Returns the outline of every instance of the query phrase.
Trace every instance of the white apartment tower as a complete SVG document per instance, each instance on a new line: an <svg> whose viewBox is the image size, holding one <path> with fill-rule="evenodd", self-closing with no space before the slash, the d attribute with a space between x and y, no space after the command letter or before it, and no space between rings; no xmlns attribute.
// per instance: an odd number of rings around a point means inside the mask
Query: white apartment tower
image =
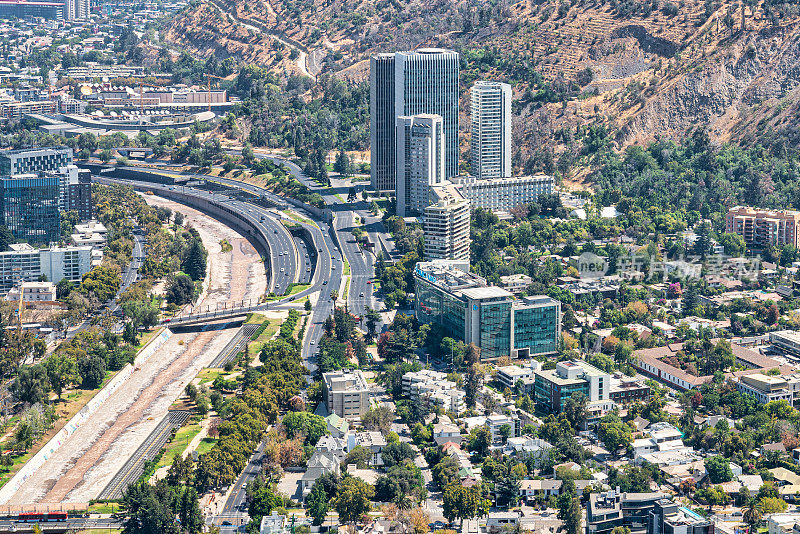
<svg viewBox="0 0 800 534"><path fill-rule="evenodd" d="M479 179L488 179L507 178L511 176L511 105L512 93L510 84L488 81L476 81L471 90L471 174Z"/></svg>
<svg viewBox="0 0 800 534"><path fill-rule="evenodd" d="M452 184L447 181L446 185L431 188L431 204L424 209L423 233L424 241L424 256L426 261L441 259L470 261L470 221L471 215L470 202L462 197Z"/></svg>
<svg viewBox="0 0 800 534"><path fill-rule="evenodd" d="M397 118L396 129L396 212L398 216L404 217L411 213L422 213L430 203L430 188L443 184L445 177L445 145L443 120L440 115L421 114L412 116L401 116Z"/></svg>
<svg viewBox="0 0 800 534"><path fill-rule="evenodd" d="M76 20L86 20L89 18L90 6L90 0L65 0L64 5L64 11L63 16L66 21Z"/></svg>

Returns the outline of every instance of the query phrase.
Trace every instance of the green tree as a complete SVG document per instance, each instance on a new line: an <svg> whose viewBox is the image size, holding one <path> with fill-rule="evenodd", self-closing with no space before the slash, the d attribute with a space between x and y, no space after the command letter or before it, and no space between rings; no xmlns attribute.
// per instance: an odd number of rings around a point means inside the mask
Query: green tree
<svg viewBox="0 0 800 534"><path fill-rule="evenodd" d="M710 480L712 484L719 484L733 480L733 474L731 469L729 460L723 456L719 455L706 458L705 465Z"/></svg>
<svg viewBox="0 0 800 534"><path fill-rule="evenodd" d="M11 386L11 391L14 396L21 401L32 405L46 401L50 389L50 385L46 370L42 365L20 366L17 376Z"/></svg>
<svg viewBox="0 0 800 534"><path fill-rule="evenodd" d="M312 414L308 412L289 412L283 418L282 423L289 437L293 438L301 436L305 436L305 443L309 445L316 445L317 441L324 435L328 433L326 420L318 415Z"/></svg>
<svg viewBox="0 0 800 534"><path fill-rule="evenodd" d="M563 412L574 429L578 429L582 428L588 416L587 406L588 404L588 397L582 392L576 392L571 395L564 404Z"/></svg>
<svg viewBox="0 0 800 534"><path fill-rule="evenodd" d="M199 507L197 492L193 487L189 486L184 489L181 499L178 516L179 516L183 530L191 534L199 534L203 531L204 523L204 519Z"/></svg>
<svg viewBox="0 0 800 534"><path fill-rule="evenodd" d="M371 408L361 417L362 424L367 430L378 431L385 435L390 429L395 416L394 412L387 406L383 405L379 405Z"/></svg>
<svg viewBox="0 0 800 534"><path fill-rule="evenodd" d="M312 525L317 526L321 526L329 510L329 498L323 486L320 484L315 483L306 499L306 510L312 518Z"/></svg>
<svg viewBox="0 0 800 534"><path fill-rule="evenodd" d="M336 496L334 500L334 506L339 516L340 522L345 523L354 523L371 510L371 501L374 496L374 488L370 485L358 478L347 476L342 481L340 485Z"/></svg>
<svg viewBox="0 0 800 534"><path fill-rule="evenodd" d="M81 378L81 387L85 389L95 389L99 387L105 377L105 362L101 357L97 356L83 357L78 362L78 372Z"/></svg>
<svg viewBox="0 0 800 534"><path fill-rule="evenodd" d="M412 460L416 455L410 444L403 442L394 442L396 443L387 444L380 453L384 463L385 468L388 469L396 465L402 464L406 460Z"/></svg>
<svg viewBox="0 0 800 534"><path fill-rule="evenodd" d="M469 519L477 517L481 517L487 514L490 506L489 501L483 498L480 487L476 485L467 488L459 484L452 484L444 488L443 497L443 512L446 518L451 522L457 518L462 519Z"/></svg>
<svg viewBox="0 0 800 534"><path fill-rule="evenodd" d="M166 291L166 298L167 302L178 305L182 305L187 304L194 299L195 286L191 278L185 275L179 275L170 278Z"/></svg>
<svg viewBox="0 0 800 534"><path fill-rule="evenodd" d="M566 533L567 534L579 534L581 531L581 525L582 515L580 503L577 496L572 495L571 497L566 500L566 505L559 507L558 516L563 522L563 527Z"/></svg>
<svg viewBox="0 0 800 534"><path fill-rule="evenodd" d="M180 534L180 529L175 521L175 514L170 505L170 500L162 498L156 493L156 488L150 485L145 481L140 481L128 487L123 497L125 514L123 534Z"/></svg>
<svg viewBox="0 0 800 534"><path fill-rule="evenodd" d="M603 442L607 449L613 453L622 448L626 448L632 443L632 435L631 428L625 423L614 413L607 415L600 419L598 429L598 437Z"/></svg>
<svg viewBox="0 0 800 534"><path fill-rule="evenodd" d="M480 426L472 429L468 438L468 448L471 452L475 452L480 458L484 458L488 455L489 449L492 443L492 436L491 432L487 426Z"/></svg>
<svg viewBox="0 0 800 534"><path fill-rule="evenodd" d="M57 352L44 361L44 366L47 373L47 378L50 385L60 400L64 388L68 386L77 379L77 367L75 359L69 355Z"/></svg>
<svg viewBox="0 0 800 534"><path fill-rule="evenodd" d="M182 270L191 277L192 280L197 281L204 279L206 274L207 252L200 239L194 239L190 245L181 266Z"/></svg>

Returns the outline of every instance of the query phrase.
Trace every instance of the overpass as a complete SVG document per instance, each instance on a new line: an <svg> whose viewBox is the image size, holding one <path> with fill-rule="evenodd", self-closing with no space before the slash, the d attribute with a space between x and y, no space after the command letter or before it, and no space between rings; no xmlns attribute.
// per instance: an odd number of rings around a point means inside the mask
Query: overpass
<svg viewBox="0 0 800 534"><path fill-rule="evenodd" d="M238 301L230 303L224 303L213 308L209 306L191 309L186 313L170 318L166 318L159 323L164 326L175 327L196 325L211 322L222 319L229 319L245 316L250 313L265 309L265 305L259 305L257 301L247 300L249 301Z"/></svg>

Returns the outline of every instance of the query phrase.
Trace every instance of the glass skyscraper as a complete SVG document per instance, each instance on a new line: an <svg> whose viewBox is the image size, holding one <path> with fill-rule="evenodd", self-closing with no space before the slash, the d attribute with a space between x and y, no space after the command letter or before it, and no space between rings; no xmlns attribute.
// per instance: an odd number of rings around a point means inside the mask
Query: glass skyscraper
<svg viewBox="0 0 800 534"><path fill-rule="evenodd" d="M371 58L370 71L370 115L371 175L372 187L379 190L396 190L396 140L395 129L397 117L424 114L433 114L441 116L443 120L445 141L445 178L458 175L459 53L443 49L421 49L416 51L379 54Z"/></svg>
<svg viewBox="0 0 800 534"><path fill-rule="evenodd" d="M59 193L59 178L53 175L40 177L33 175L27 174L0 178L0 197L2 208L2 222L11 232L18 239L37 244L47 244L58 241L60 236Z"/></svg>

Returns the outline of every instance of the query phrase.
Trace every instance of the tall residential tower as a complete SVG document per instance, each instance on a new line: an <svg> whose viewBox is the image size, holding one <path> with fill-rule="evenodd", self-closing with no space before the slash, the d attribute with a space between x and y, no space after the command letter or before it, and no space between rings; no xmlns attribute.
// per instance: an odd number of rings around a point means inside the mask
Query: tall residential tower
<svg viewBox="0 0 800 534"><path fill-rule="evenodd" d="M445 178L456 176L458 171L459 54L453 51L442 49L421 49L416 51L378 54L371 58L370 73L370 131L371 153L371 186L377 190L386 191L397 189L396 140L395 129L398 117L425 114L434 114L442 117L445 142Z"/></svg>
<svg viewBox="0 0 800 534"><path fill-rule="evenodd" d="M445 180L445 143L442 118L437 115L422 114L413 116L401 116L397 118L396 137L396 212L398 216L404 217L411 213L420 214L430 203L430 188L442 184Z"/></svg>
<svg viewBox="0 0 800 534"><path fill-rule="evenodd" d="M511 176L511 101L512 97L511 86L505 83L486 81L476 81L471 90L471 174L479 179L488 179L507 178Z"/></svg>

